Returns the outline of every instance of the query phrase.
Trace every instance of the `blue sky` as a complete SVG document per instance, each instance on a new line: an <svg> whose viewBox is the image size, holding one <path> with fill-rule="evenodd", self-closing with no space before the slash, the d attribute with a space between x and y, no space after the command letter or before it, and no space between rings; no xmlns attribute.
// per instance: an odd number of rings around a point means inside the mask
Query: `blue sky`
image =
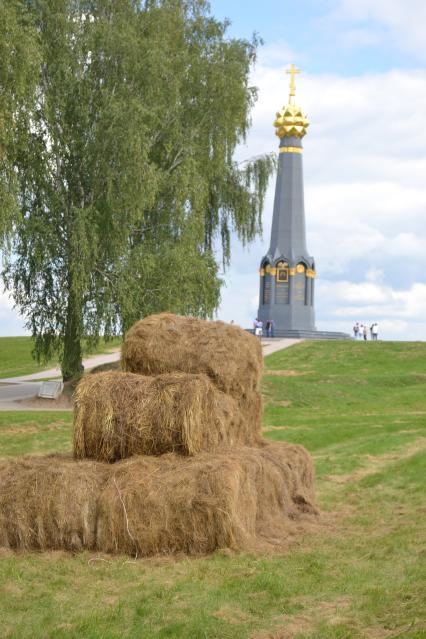
<svg viewBox="0 0 426 639"><path fill-rule="evenodd" d="M311 126L304 142L305 201L308 247L315 259L318 273L316 284L316 313L318 329L349 331L355 322L379 321L381 337L389 339L426 339L426 128L426 4L425 0L272 0L236 2L214 0L211 4L213 14L219 19L230 18L230 36L250 38L255 31L264 41L250 81L259 88L259 100L252 114L253 124L245 145L238 149L237 156L241 159L276 150L277 142L272 124L276 112L288 99L288 79L283 69L293 61L304 71L297 79L297 102L307 111ZM257 310L259 261L268 249L274 190L273 180L268 192L264 215L264 235L245 250L234 240L232 266L226 273L219 318L249 326ZM0 335L23 334L22 322L4 295L0 297Z"/></svg>
<svg viewBox="0 0 426 639"><path fill-rule="evenodd" d="M355 3L336 0L300 0L296 2L269 0L241 2L228 2L224 0L214 0L211 4L214 15L220 19L228 18L231 22L230 33L237 37L249 37L254 31L261 36L266 46L284 44L297 54L299 63L309 73L340 73L344 75L360 74L372 71L385 71L391 68L399 68L416 66L418 61L415 51L401 46L393 31L393 22L376 10L374 5L381 4L372 1L362 2L356 8ZM413 20L419 19L418 13L412 9L422 4L414 0L398 3L407 14L413 13ZM387 4L392 8L393 0L388 0Z"/></svg>

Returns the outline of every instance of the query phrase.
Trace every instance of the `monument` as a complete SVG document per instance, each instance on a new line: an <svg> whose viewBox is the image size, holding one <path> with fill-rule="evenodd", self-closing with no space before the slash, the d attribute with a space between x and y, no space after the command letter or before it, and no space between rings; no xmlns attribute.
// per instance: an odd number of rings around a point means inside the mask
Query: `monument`
<svg viewBox="0 0 426 639"><path fill-rule="evenodd" d="M306 135L309 121L300 107L295 104L295 75L300 72L293 63L287 73L291 75L289 102L277 114L274 124L279 141L279 154L270 247L266 255L262 258L260 268L260 290L258 318L263 321L263 327L269 319L274 321L274 336L279 337L286 337L316 339L342 339L350 337L344 333L317 331L315 325L314 299L316 270L314 258L309 254L306 243L302 152L302 138Z"/></svg>

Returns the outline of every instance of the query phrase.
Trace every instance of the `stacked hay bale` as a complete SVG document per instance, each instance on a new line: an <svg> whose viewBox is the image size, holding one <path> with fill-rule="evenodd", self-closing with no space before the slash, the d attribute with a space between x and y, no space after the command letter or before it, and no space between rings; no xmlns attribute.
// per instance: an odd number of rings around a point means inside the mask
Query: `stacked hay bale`
<svg viewBox="0 0 426 639"><path fill-rule="evenodd" d="M102 550L113 553L126 553L138 556L182 552L190 554L208 553L220 548L255 550L284 546L302 521L311 520L316 513L313 486L312 460L303 448L277 443L256 447L235 447L212 453L203 452L196 456L183 458L176 455L164 455L160 457L133 457L116 465L116 472L110 477L101 496L98 526L98 543Z"/></svg>
<svg viewBox="0 0 426 639"><path fill-rule="evenodd" d="M76 550L96 548L99 497L107 479L110 469L104 464L91 461L76 462L71 456L59 455L46 455L0 460L0 546L8 548L33 549L41 550L54 549Z"/></svg>
<svg viewBox="0 0 426 639"><path fill-rule="evenodd" d="M312 459L301 446L267 442L261 439L261 398L259 387L262 364L261 347L254 337L234 326L165 314L141 320L128 332L122 350L122 371L103 372L84 377L76 390L74 424L74 460L63 457L28 458L0 463L0 544L14 548L84 548L143 556L166 552L207 553L219 548L250 549L282 545L295 528L316 513Z"/></svg>
<svg viewBox="0 0 426 639"><path fill-rule="evenodd" d="M74 454L78 459L91 458L103 461L112 462L135 455L158 455L175 452L185 455L193 455L205 450L214 450L222 446L243 443L255 443L257 434L243 418L234 399L217 389L205 375L176 372L150 377L124 372L107 372L88 376L79 384L75 395Z"/></svg>
<svg viewBox="0 0 426 639"><path fill-rule="evenodd" d="M261 428L262 404L259 387L263 364L261 345L251 334L234 325L218 321L208 321L162 313L137 322L128 332L123 346L121 362L123 370L144 375L156 375L178 371L182 372L205 375L223 392L234 398L238 403L241 414L251 427L259 433Z"/></svg>

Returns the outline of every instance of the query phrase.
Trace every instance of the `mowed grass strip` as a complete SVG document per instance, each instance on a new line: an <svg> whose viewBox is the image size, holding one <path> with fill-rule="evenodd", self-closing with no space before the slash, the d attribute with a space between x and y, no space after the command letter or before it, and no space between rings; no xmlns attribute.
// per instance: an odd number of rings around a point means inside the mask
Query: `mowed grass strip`
<svg viewBox="0 0 426 639"><path fill-rule="evenodd" d="M58 452L62 453L71 451L72 429L72 413L68 411L0 411L0 456L5 457L32 454L44 454Z"/></svg>
<svg viewBox="0 0 426 639"><path fill-rule="evenodd" d="M32 356L32 352L34 348L34 340L30 337L23 336L21 337L0 337L0 379L5 378L21 376L42 372L58 365L57 358L42 364L37 363ZM107 342L101 340L99 344L96 348L92 348L84 347L84 355L88 355L108 352L113 349L121 345L121 338L117 337Z"/></svg>
<svg viewBox="0 0 426 639"><path fill-rule="evenodd" d="M317 467L319 500L323 514L318 527L302 536L286 555L235 555L223 551L204 558L157 558L150 560L80 554L73 557L64 553L22 554L3 553L0 563L0 614L3 636L10 638L43 637L105 639L121 638L248 639L424 639L426 635L426 375L426 344L307 342L267 357L263 388L266 398L265 437L301 443L313 453ZM1 414L0 443L2 455L71 450L71 414L34 413ZM300 373L268 375L268 370Z"/></svg>

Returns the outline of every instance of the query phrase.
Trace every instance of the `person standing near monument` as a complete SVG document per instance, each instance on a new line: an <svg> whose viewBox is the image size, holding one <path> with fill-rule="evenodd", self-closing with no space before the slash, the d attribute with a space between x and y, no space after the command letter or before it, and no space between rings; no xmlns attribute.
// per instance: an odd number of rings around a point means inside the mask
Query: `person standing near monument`
<svg viewBox="0 0 426 639"><path fill-rule="evenodd" d="M378 324L376 321L372 326L372 339L373 341L377 341L378 337Z"/></svg>
<svg viewBox="0 0 426 639"><path fill-rule="evenodd" d="M274 336L274 322L272 319L268 319L266 322L265 329L266 327L266 333L267 337L273 338Z"/></svg>
<svg viewBox="0 0 426 639"><path fill-rule="evenodd" d="M358 339L358 335L359 333L360 327L358 322L357 321L353 328L354 335L354 339L356 340Z"/></svg>
<svg viewBox="0 0 426 639"><path fill-rule="evenodd" d="M254 328L254 332L255 336L259 337L259 339L261 339L263 331L263 322L257 318L256 318L253 324Z"/></svg>
<svg viewBox="0 0 426 639"><path fill-rule="evenodd" d="M364 341L367 341L368 337L368 329L367 325L364 325L363 328L363 335Z"/></svg>
<svg viewBox="0 0 426 639"><path fill-rule="evenodd" d="M266 322L265 326L266 332L266 336L269 337L270 337L270 322L269 318Z"/></svg>

